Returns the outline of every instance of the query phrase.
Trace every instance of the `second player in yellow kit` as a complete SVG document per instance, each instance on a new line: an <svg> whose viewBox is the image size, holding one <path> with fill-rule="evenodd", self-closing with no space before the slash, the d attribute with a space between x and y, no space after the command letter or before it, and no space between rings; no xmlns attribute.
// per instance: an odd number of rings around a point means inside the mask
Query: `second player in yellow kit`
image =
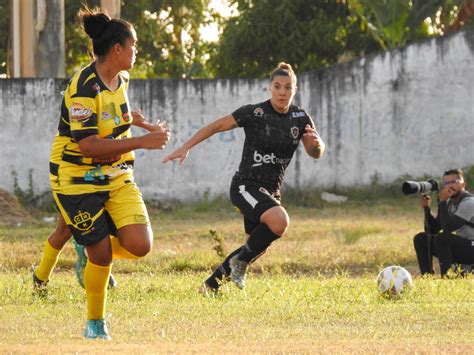
<svg viewBox="0 0 474 355"><path fill-rule="evenodd" d="M133 118L130 112L126 91L128 84L128 76L125 71L118 74L118 88L114 91L110 91L97 74L95 61L74 75L67 88L62 105L58 133L54 140L50 163L50 173L54 198L62 214L73 233L77 242L82 245L90 245L103 238L104 234L115 234L116 229L133 223L149 224L147 212L140 193L133 181L134 152L130 151L119 155L104 156L99 158L85 157L81 151L79 144L82 139L92 136L97 136L104 139L115 140L129 139L131 135L130 128Z"/></svg>
<svg viewBox="0 0 474 355"><path fill-rule="evenodd" d="M169 131L164 125L157 125L151 129L143 122L137 124L152 132L132 138L130 130L134 115L130 111L127 95L128 75L125 71L133 67L136 54L136 34L132 25L125 21L111 18L102 12L86 8L78 13L86 34L92 39L95 61L74 75L65 92L57 134L54 140L50 160L50 174L53 196L61 215L57 230L53 234L59 241L60 250L46 244L45 252L51 259L39 274L49 274L67 237L67 233L61 233L61 224L67 224L76 242L79 268L76 272L81 283L86 290L88 309L87 323L84 332L86 338L110 339L105 321L105 306L107 295L107 285L113 259L135 259L145 256L151 249L153 237L146 209L140 192L133 180L134 149L162 149L169 140Z"/></svg>

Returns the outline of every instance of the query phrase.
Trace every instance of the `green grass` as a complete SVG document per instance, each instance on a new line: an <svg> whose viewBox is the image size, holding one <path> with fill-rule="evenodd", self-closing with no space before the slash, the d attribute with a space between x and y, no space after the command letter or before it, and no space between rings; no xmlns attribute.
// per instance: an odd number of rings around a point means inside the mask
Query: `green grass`
<svg viewBox="0 0 474 355"><path fill-rule="evenodd" d="M112 269L120 285L109 294L108 310L112 342L84 341L82 335L86 312L85 294L75 281L73 267L75 259L72 247L68 245L61 256L46 299L40 299L32 295L31 266L39 261L43 243L52 227L41 223L16 227L0 226L0 352L61 352L220 353L224 352L291 353L474 353L474 278L446 280L418 277L412 238L422 227L422 215L415 198L410 198L362 202L350 202L343 205L322 204L314 208L290 207L291 224L287 234L273 246L270 251L251 267L246 291L242 292L231 284L224 285L220 296L215 299L202 297L197 291L202 281L222 259L218 254L230 252L244 241L241 217L225 200L194 206L176 206L170 211L154 210L151 214L155 236L153 252L141 261L116 261ZM375 279L382 266L401 264L414 275L414 289L399 301L386 300L377 293Z"/></svg>

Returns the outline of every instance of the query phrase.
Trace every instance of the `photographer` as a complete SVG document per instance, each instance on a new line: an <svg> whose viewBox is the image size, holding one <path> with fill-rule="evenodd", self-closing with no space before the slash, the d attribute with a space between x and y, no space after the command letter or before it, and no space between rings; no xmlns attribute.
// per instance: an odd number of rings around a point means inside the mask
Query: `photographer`
<svg viewBox="0 0 474 355"><path fill-rule="evenodd" d="M462 170L458 169L447 170L443 175L443 183L438 195L438 213L435 219L430 210L431 199L430 195L422 194L421 202L425 215L425 232L417 234L414 238L414 245L421 274L434 274L432 257L436 256L439 261L441 274L444 278L452 264L474 265L474 196L465 190L465 183Z"/></svg>

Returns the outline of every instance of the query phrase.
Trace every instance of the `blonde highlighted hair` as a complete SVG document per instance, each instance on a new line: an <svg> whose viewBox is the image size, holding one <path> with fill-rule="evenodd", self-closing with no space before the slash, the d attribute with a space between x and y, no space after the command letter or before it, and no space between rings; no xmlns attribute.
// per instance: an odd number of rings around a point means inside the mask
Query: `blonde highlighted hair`
<svg viewBox="0 0 474 355"><path fill-rule="evenodd" d="M291 65L285 62L280 62L277 66L272 72L271 74L270 81L272 82L275 77L278 76L287 76L291 78L293 83L296 85L297 81L297 78L295 73L293 70Z"/></svg>

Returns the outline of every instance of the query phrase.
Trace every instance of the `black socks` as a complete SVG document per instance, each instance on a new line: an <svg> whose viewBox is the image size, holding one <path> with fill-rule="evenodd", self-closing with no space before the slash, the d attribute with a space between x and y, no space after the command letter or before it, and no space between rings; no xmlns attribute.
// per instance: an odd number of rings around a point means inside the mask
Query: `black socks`
<svg viewBox="0 0 474 355"><path fill-rule="evenodd" d="M265 224L261 223L253 230L245 245L242 248L239 254L238 258L250 264L252 260L256 258L261 254L265 252L267 248L271 245L271 243L281 237L271 231L269 227Z"/></svg>
<svg viewBox="0 0 474 355"><path fill-rule="evenodd" d="M245 245L240 247L227 256L223 263L221 264L205 282L210 287L217 289L224 278L229 276L230 272L229 260L234 256L237 255L240 260L250 263L268 249L272 242L281 237L271 231L266 224L261 223L253 230Z"/></svg>

